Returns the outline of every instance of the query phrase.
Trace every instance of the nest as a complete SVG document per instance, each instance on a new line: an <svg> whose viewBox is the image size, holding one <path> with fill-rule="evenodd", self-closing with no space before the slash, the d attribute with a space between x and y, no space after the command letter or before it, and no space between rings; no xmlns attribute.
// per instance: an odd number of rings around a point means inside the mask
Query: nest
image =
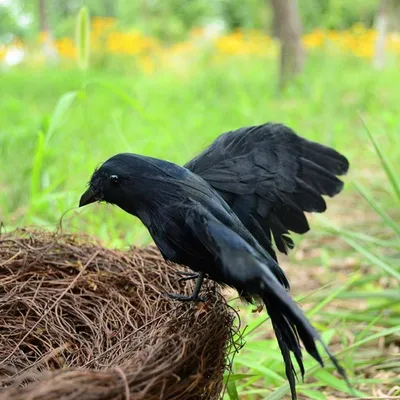
<svg viewBox="0 0 400 400"><path fill-rule="evenodd" d="M194 282L178 282L179 274L184 268L164 262L156 248L132 249L128 251L108 250L88 237L20 230L0 236L0 400L35 399L47 400L78 399L129 399L133 400L186 399L218 399L223 388L222 379L232 336L233 315L216 286L210 282L205 282L202 293L206 303L182 303L167 298L164 293L169 292L191 294Z"/></svg>

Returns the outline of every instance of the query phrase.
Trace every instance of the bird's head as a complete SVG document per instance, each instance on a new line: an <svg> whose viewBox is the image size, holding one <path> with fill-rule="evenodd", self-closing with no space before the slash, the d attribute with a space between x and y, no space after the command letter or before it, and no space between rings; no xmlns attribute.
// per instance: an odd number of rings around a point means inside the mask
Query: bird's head
<svg viewBox="0 0 400 400"><path fill-rule="evenodd" d="M137 215L138 211L152 209L164 206L167 200L173 198L175 202L181 192L181 190L179 182L190 172L185 169L169 162L150 157L128 153L120 153L110 158L96 170L91 177L87 191L81 196L79 206L81 207L97 201L102 201L116 205L132 215Z"/></svg>
<svg viewBox="0 0 400 400"><path fill-rule="evenodd" d="M141 162L139 157L134 154L122 153L112 157L102 164L99 168L95 170L90 180L88 190L80 197L79 208L97 201L99 202L103 201L109 203L115 204L125 209L129 198L131 203L135 198L135 193L133 193L137 188L141 173Z"/></svg>

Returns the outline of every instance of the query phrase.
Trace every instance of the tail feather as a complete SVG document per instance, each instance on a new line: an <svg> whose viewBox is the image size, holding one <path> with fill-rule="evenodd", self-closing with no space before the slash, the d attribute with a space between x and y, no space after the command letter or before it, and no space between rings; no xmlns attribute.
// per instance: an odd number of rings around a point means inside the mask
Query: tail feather
<svg viewBox="0 0 400 400"><path fill-rule="evenodd" d="M302 351L300 341L302 342L307 352L324 368L324 363L315 343L320 342L328 356L340 375L344 378L350 387L345 370L338 362L321 339L319 335L288 295L284 296L275 292L275 283L268 279L269 285L263 297L278 343L285 365L285 371L290 387L292 400L297 400L296 385L296 380L297 376L291 356L293 354L299 367L302 379L304 381L305 370L303 362ZM276 291L280 293L280 288Z"/></svg>
<svg viewBox="0 0 400 400"><path fill-rule="evenodd" d="M297 376L296 371L293 365L290 354L290 350L282 336L280 331L278 327L273 323L274 330L278 343L285 365L285 371L289 384L292 395L292 400L297 400L296 389L296 382ZM304 368L302 362L298 365Z"/></svg>
<svg viewBox="0 0 400 400"><path fill-rule="evenodd" d="M216 276L211 278L236 288L239 293L246 293L249 297L254 296L262 299L271 318L272 323L283 358L293 400L297 400L296 389L296 373L290 354L294 355L303 378L305 372L302 357L301 341L309 354L323 366L323 361L316 345L317 341L323 343L319 334L311 324L298 306L292 299L280 280L282 271L274 259L267 254L261 254L233 230L214 218L207 210L200 208L188 210L186 221L202 244L218 261L218 267L215 272ZM326 352L342 377L348 381L344 370L330 352L325 345L323 345ZM206 228L201 231L199 227Z"/></svg>
<svg viewBox="0 0 400 400"><path fill-rule="evenodd" d="M346 381L348 385L349 387L350 385L347 375L345 370L340 364L336 358L329 350L323 341L321 341L321 343L330 360L335 367L338 372Z"/></svg>
<svg viewBox="0 0 400 400"><path fill-rule="evenodd" d="M291 392L295 393L295 379L297 375L290 354L291 351L294 355L300 370L303 382L305 373L300 342L299 337L294 327L285 317L278 313L265 301L267 311L271 319L272 325L281 351L285 364L285 371L291 388Z"/></svg>
<svg viewBox="0 0 400 400"><path fill-rule="evenodd" d="M321 343L325 351L339 373L346 381L349 385L345 371L331 353L323 342L319 334L307 319L301 310L291 298L289 294L269 271L266 263L260 262L259 267L263 272L260 277L262 282L261 287L257 294L261 297L266 305L268 313L270 317L285 364L286 375L288 379L292 395L292 400L297 399L295 387L295 374L292 360L290 355L293 354L300 369L302 377L304 377L304 367L302 359L302 351L300 343L301 341L306 351L323 367L324 363L317 347L317 342ZM247 260L246 267L252 266L250 256Z"/></svg>

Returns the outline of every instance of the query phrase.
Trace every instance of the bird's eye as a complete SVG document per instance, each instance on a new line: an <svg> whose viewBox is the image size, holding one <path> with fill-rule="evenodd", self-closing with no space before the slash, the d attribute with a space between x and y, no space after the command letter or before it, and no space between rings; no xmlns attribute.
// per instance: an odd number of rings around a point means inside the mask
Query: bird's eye
<svg viewBox="0 0 400 400"><path fill-rule="evenodd" d="M118 184L119 180L118 176L116 175L111 175L109 178L109 179L111 183L111 184L115 185Z"/></svg>

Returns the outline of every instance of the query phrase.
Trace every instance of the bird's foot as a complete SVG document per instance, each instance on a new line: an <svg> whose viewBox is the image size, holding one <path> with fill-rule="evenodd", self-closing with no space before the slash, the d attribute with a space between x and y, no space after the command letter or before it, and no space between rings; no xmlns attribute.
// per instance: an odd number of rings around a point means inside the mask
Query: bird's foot
<svg viewBox="0 0 400 400"><path fill-rule="evenodd" d="M192 280L197 279L199 276L199 274L197 273L188 272L184 271L179 271L178 274L182 276L177 280L178 282Z"/></svg>
<svg viewBox="0 0 400 400"><path fill-rule="evenodd" d="M165 293L166 296L172 299L180 301L186 301L201 302L205 302L205 299L197 295L186 296L181 294Z"/></svg>
<svg viewBox="0 0 400 400"><path fill-rule="evenodd" d="M202 302L206 301L203 298L199 297L199 295L204 278L205 274L204 272L200 272L197 277L197 279L194 290L191 296L187 296L179 294L175 294L167 293L166 294L169 298L174 299L181 301L187 301ZM184 274L188 275L187 273Z"/></svg>

